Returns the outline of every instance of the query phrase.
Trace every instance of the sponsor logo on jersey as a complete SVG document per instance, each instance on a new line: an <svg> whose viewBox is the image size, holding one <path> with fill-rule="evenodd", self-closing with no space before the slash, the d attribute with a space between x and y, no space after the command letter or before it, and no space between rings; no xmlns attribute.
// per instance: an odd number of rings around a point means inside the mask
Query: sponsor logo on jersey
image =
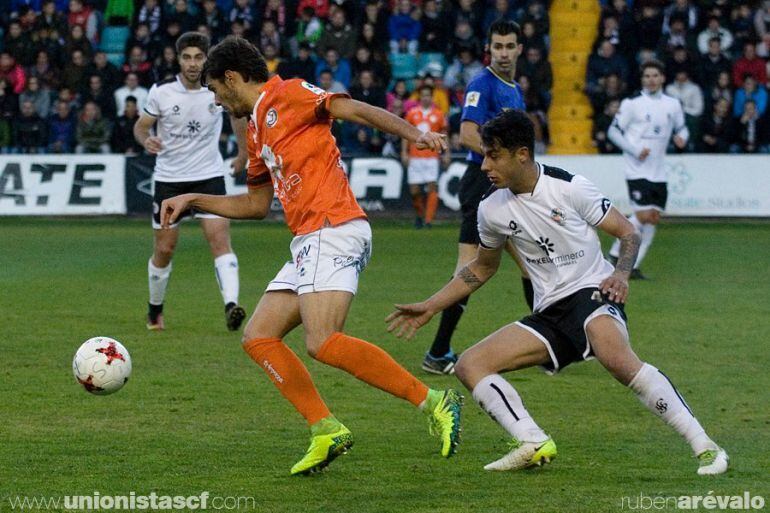
<svg viewBox="0 0 770 513"><path fill-rule="evenodd" d="M522 230L518 228L518 224L514 221L516 220L511 220L508 226L512 231L511 235L514 236L520 234Z"/></svg>
<svg viewBox="0 0 770 513"><path fill-rule="evenodd" d="M277 114L277 112L275 108L270 108L266 114L266 125L268 128L272 128L276 123L278 119Z"/></svg>
<svg viewBox="0 0 770 513"><path fill-rule="evenodd" d="M550 242L549 238L545 238L541 236L536 242L543 251L548 255L554 251L554 243Z"/></svg>
<svg viewBox="0 0 770 513"><path fill-rule="evenodd" d="M301 84L302 87L312 92L317 95L322 95L326 93L326 91L316 86L305 81L302 81Z"/></svg>
<svg viewBox="0 0 770 513"><path fill-rule="evenodd" d="M180 106L178 105L174 105L172 108L172 115L180 115Z"/></svg>
<svg viewBox="0 0 770 513"><path fill-rule="evenodd" d="M187 125L187 129L190 134L194 134L201 131L201 124L199 121L195 120L190 120Z"/></svg>
<svg viewBox="0 0 770 513"><path fill-rule="evenodd" d="M479 103L480 97L480 93L475 91L467 92L466 96L465 107L477 107Z"/></svg>

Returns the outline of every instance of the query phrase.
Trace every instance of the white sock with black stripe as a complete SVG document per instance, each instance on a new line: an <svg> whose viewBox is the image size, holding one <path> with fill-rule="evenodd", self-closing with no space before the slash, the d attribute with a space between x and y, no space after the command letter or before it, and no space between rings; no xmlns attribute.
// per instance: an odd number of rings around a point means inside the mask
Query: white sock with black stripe
<svg viewBox="0 0 770 513"><path fill-rule="evenodd" d="M522 442L541 442L547 440L547 436L531 417L513 386L498 374L492 374L479 381L472 391L473 398L482 408L512 436Z"/></svg>
<svg viewBox="0 0 770 513"><path fill-rule="evenodd" d="M696 456L708 449L717 449L717 445L710 439L682 397L668 378L654 366L645 363L628 385L636 394L640 401L654 414L663 420L687 440Z"/></svg>

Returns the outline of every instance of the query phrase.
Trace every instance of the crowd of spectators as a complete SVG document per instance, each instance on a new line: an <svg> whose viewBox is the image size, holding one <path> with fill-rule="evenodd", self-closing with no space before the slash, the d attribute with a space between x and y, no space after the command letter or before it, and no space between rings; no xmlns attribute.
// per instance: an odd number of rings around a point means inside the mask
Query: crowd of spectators
<svg viewBox="0 0 770 513"><path fill-rule="evenodd" d="M607 130L622 100L639 88L639 64L654 57L663 61L666 67L665 93L681 100L691 137L685 152L719 153L770 153L770 133L768 129L767 92L770 49L770 0L637 0L632 3L625 0L610 0L603 5L598 37L586 70L586 92L594 108L594 142L601 153L619 153L618 149L607 138Z"/></svg>
<svg viewBox="0 0 770 513"><path fill-rule="evenodd" d="M178 73L174 43L180 34L194 29L209 35L213 44L232 34L246 37L258 46L267 59L269 70L285 78L300 77L330 91L347 91L353 98L386 108L402 117L416 103L418 88L425 83L434 87L434 103L448 118L453 149L459 152L459 119L466 83L485 65L484 42L487 28L498 16L518 21L522 27L525 49L516 68L530 111L541 122L540 147L547 137L546 118L553 76L547 59L549 50L547 0L0 0L2 27L0 55L0 151L5 153L78 152L111 152L133 155L143 151L130 135L152 85ZM333 130L344 151L400 155L400 141L359 126L335 123ZM223 153L234 151L229 126L222 137ZM115 40L126 40L115 52Z"/></svg>

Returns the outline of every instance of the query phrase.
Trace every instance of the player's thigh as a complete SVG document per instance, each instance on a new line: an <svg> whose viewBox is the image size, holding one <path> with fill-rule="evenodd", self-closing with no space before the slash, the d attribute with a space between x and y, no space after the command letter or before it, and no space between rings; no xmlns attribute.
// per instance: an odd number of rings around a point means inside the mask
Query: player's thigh
<svg viewBox="0 0 770 513"><path fill-rule="evenodd" d="M476 258L478 250L478 245L472 244L462 243L458 243L458 257L455 270L455 274L456 274L469 263Z"/></svg>
<svg viewBox="0 0 770 513"><path fill-rule="evenodd" d="M463 352L455 368L456 375L467 388L472 390L480 380L491 374L515 370L545 364L550 361L548 350L544 343L532 333L513 323L501 328L470 348Z"/></svg>
<svg viewBox="0 0 770 513"><path fill-rule="evenodd" d="M281 290L282 291L269 291L264 293L243 332L243 342L258 338L282 338L301 323L298 295L294 292Z"/></svg>
<svg viewBox="0 0 770 513"><path fill-rule="evenodd" d="M515 262L518 267L523 278L529 278L529 275L522 261L520 256L513 245L510 239L507 239L505 244L505 248L506 252L510 255Z"/></svg>
<svg viewBox="0 0 770 513"><path fill-rule="evenodd" d="M330 290L317 292L304 293L299 295L299 309L305 333L306 346L310 355L314 356L323 344L333 333L342 331L344 326L351 303L354 296L351 292L338 290Z"/></svg>
<svg viewBox="0 0 770 513"><path fill-rule="evenodd" d="M201 218L200 221L203 232L212 252L215 257L232 252L230 241L230 223L229 219L223 218Z"/></svg>
<svg viewBox="0 0 770 513"><path fill-rule="evenodd" d="M599 315L588 322L585 331L595 357L617 380L626 385L630 382L642 366L641 361L630 346L627 329L620 322L609 315Z"/></svg>
<svg viewBox="0 0 770 513"><path fill-rule="evenodd" d="M153 259L156 265L161 264L160 267L165 267L173 256L179 237L179 227L164 229L153 229Z"/></svg>

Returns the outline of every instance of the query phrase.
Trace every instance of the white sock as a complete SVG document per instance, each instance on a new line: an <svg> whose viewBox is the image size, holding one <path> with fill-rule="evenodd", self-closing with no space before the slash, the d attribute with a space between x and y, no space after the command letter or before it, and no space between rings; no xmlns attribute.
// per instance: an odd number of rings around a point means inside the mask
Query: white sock
<svg viewBox="0 0 770 513"><path fill-rule="evenodd" d="M641 233L644 225L639 221L635 214L633 214L627 218L635 228ZM608 254L618 259L620 248L620 240L616 239L613 244ZM641 259L638 258L637 265Z"/></svg>
<svg viewBox="0 0 770 513"><path fill-rule="evenodd" d="M497 422L512 436L521 442L542 442L549 438L529 415L519 395L510 383L497 374L492 374L482 379L474 388L472 394L475 401Z"/></svg>
<svg viewBox="0 0 770 513"><path fill-rule="evenodd" d="M716 449L717 445L710 439L670 380L654 366L645 363L629 384L630 388L634 391L641 402L653 413L663 420L687 440L696 456L708 449Z"/></svg>
<svg viewBox="0 0 770 513"><path fill-rule="evenodd" d="M227 253L215 258L214 262L216 278L225 304L238 302L239 290L239 284L238 261L237 256L233 253Z"/></svg>
<svg viewBox="0 0 770 513"><path fill-rule="evenodd" d="M643 259L647 253L652 243L656 230L656 225L651 224L642 225L641 232L641 242L639 251L635 265L635 268L639 268Z"/></svg>
<svg viewBox="0 0 770 513"><path fill-rule="evenodd" d="M151 305L161 305L163 304L167 287L172 269L172 264L170 261L166 268L159 268L154 265L151 257L148 263L149 302Z"/></svg>

